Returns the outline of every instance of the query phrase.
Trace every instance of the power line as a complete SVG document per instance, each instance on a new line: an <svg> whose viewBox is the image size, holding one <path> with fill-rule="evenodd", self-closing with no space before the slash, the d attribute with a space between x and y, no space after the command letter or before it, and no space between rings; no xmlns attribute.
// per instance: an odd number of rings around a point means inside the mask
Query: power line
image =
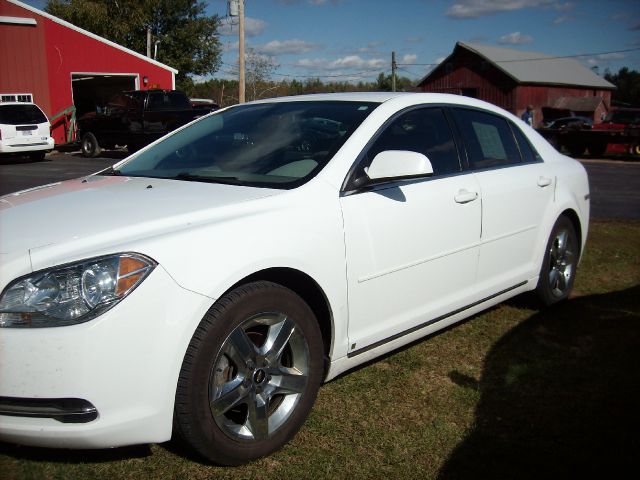
<svg viewBox="0 0 640 480"><path fill-rule="evenodd" d="M316 75L296 75L290 74L272 73L271 75L275 76L293 78L337 78L354 77L376 73L380 73L382 69L374 69L346 74L338 74ZM222 65L233 68L237 68L237 65L234 65L223 62L221 62Z"/></svg>
<svg viewBox="0 0 640 480"><path fill-rule="evenodd" d="M631 49L594 53L588 53L559 56L550 56L520 59L502 60L492 60L493 63L505 63L518 62L539 61L560 59L569 58L576 58L590 56L596 56L631 52L640 50L640 48L629 48ZM404 64L398 63L397 66L436 66L440 63L418 63Z"/></svg>

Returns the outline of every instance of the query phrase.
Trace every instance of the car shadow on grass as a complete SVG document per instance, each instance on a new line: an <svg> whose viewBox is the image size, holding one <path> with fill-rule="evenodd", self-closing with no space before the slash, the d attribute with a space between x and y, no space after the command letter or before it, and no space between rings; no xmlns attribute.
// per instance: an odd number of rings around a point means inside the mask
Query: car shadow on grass
<svg viewBox="0 0 640 480"><path fill-rule="evenodd" d="M85 449L77 450L45 448L16 445L2 442L0 442L0 454L9 456L19 460L26 460L40 462L63 463L70 463L77 464L81 463L96 464L115 461L128 460L136 458L145 458L151 456L152 454L150 445L139 445L107 449Z"/></svg>
<svg viewBox="0 0 640 480"><path fill-rule="evenodd" d="M481 397L476 409L474 426L462 443L458 445L439 473L439 479L470 478L577 478L579 474L591 478L615 478L618 473L635 471L640 424L640 285L620 292L574 298L562 304L540 311L504 336L492 348L486 358L480 383L457 371L450 372L449 377L461 388L479 389Z"/></svg>

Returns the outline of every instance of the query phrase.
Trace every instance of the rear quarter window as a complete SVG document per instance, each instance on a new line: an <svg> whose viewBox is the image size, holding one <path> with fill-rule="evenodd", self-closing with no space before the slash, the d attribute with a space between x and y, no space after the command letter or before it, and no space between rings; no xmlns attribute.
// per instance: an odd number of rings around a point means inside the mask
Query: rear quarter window
<svg viewBox="0 0 640 480"><path fill-rule="evenodd" d="M537 162L542 161L542 158L532 145L524 133L515 125L509 122L515 138L521 153L523 162L528 163Z"/></svg>

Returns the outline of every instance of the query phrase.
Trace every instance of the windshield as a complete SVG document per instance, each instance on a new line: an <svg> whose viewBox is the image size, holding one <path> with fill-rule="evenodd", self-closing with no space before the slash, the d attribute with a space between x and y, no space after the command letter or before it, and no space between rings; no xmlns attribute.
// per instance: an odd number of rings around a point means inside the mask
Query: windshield
<svg viewBox="0 0 640 480"><path fill-rule="evenodd" d="M0 124L16 125L27 124L35 124L46 123L47 119L40 109L36 106L32 104L13 104L11 105L0 105Z"/></svg>
<svg viewBox="0 0 640 480"><path fill-rule="evenodd" d="M276 188L293 188L306 182L321 170L352 133L378 104L366 102L323 101L294 101L237 106L206 117L167 138L158 144L122 165L116 173L122 175L237 184L252 186Z"/></svg>

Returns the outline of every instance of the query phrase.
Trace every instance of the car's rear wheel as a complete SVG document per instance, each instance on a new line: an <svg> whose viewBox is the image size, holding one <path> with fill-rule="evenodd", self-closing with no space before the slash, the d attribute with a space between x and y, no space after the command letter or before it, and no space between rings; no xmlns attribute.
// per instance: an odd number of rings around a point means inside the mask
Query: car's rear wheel
<svg viewBox="0 0 640 480"><path fill-rule="evenodd" d="M102 151L97 139L94 134L88 132L82 136L81 145L82 154L86 157L91 158L97 157Z"/></svg>
<svg viewBox="0 0 640 480"><path fill-rule="evenodd" d="M563 215L556 221L548 241L536 291L541 301L546 305L551 305L567 298L572 290L575 278L580 246L574 226L570 219Z"/></svg>
<svg viewBox="0 0 640 480"><path fill-rule="evenodd" d="M180 374L175 405L175 428L187 444L209 460L224 465L238 465L269 454L283 446L300 428L313 405L323 375L323 352L321 334L315 316L307 304L291 290L270 282L256 282L239 287L222 297L203 318L189 345Z"/></svg>

